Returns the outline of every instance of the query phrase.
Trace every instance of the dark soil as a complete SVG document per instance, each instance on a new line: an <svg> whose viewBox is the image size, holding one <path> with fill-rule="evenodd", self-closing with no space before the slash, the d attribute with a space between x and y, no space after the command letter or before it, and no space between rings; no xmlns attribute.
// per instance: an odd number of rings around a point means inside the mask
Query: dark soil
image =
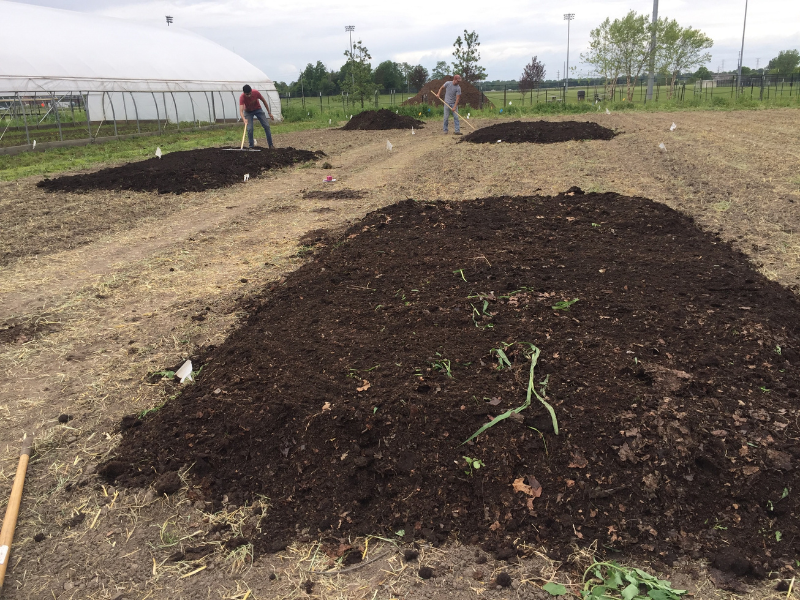
<svg viewBox="0 0 800 600"><path fill-rule="evenodd" d="M500 141L507 143L555 143L576 140L611 140L617 133L596 123L571 121L555 122L546 121L530 122L514 121L483 127L464 136L459 142L485 143L496 143Z"/></svg>
<svg viewBox="0 0 800 600"><path fill-rule="evenodd" d="M461 202L403 202L369 214L335 244L320 246L310 262L271 288L238 331L197 361L205 365L200 380L138 426L126 429L114 460L102 472L124 486L147 486L160 474L189 466L190 493L221 507L224 499L237 506L268 496L270 511L253 543L263 551L301 535L342 537L375 532L441 542L453 535L497 552L516 539L547 545L556 556L567 556L573 543L632 554L712 556L718 548L737 547L752 564L785 563L800 550L798 410L800 303L792 293L754 271L744 255L694 226L690 218L650 200L613 194L585 194L576 188L556 197L495 198ZM521 342L535 343L541 351L533 378L558 416L558 436L546 408L534 396L530 407L494 425L473 442L463 444L483 423L525 402L531 363ZM497 348L503 349L511 365L499 370ZM575 299L569 310L554 310L559 302ZM464 456L484 462L470 470Z"/></svg>
<svg viewBox="0 0 800 600"><path fill-rule="evenodd" d="M404 102L403 105L415 105L424 104L432 106L443 106L442 102L437 99L435 95L446 81L452 81L453 76L448 76L442 79L434 80L427 82L420 91L413 97ZM493 103L475 86L463 80L460 84L462 91L461 98L459 102L459 113L463 107L470 107L476 109L481 108L481 95L483 99L482 104L483 108L494 107Z"/></svg>
<svg viewBox="0 0 800 600"><path fill-rule="evenodd" d="M399 115L392 111L387 109L380 109L376 111L371 110L364 111L352 117L342 129L345 130L383 130L421 128L424 126L424 122L405 115Z"/></svg>
<svg viewBox="0 0 800 600"><path fill-rule="evenodd" d="M340 190L317 190L303 193L303 199L337 200L344 199L358 199L362 198L367 194L363 191L357 190L353 190L345 188Z"/></svg>
<svg viewBox="0 0 800 600"><path fill-rule="evenodd" d="M52 192L87 192L100 189L109 190L156 191L161 194L172 193L177 194L220 188L243 182L245 173L254 178L267 171L317 159L326 155L321 151L311 151L288 148L263 149L259 151L230 151L219 148L207 148L167 153L160 159L155 157L142 161L104 169L92 173L59 177L40 181L37 186Z"/></svg>

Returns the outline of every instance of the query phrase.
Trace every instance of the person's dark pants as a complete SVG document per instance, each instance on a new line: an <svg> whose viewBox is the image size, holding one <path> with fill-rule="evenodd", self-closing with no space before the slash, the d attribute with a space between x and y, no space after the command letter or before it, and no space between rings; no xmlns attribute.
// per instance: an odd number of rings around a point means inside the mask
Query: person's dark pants
<svg viewBox="0 0 800 600"><path fill-rule="evenodd" d="M245 118L247 121L247 130L249 145L250 149L254 147L254 123L253 118L256 117L264 128L269 149L274 147L271 135L269 122L263 109L260 109L255 111L244 111Z"/></svg>

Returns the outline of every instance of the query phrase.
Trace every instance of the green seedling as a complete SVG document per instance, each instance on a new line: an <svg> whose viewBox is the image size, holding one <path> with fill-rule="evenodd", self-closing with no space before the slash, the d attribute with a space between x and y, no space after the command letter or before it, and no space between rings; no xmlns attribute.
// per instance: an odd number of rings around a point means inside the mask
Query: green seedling
<svg viewBox="0 0 800 600"><path fill-rule="evenodd" d="M782 353L782 349L780 345L776 345L775 350L775 352L779 355L783 354Z"/></svg>
<svg viewBox="0 0 800 600"><path fill-rule="evenodd" d="M478 459L474 459L463 455L463 457L469 467L469 471L465 471L465 473L472 477L473 473L473 469L478 470L486 464Z"/></svg>
<svg viewBox="0 0 800 600"><path fill-rule="evenodd" d="M765 387L766 386L760 386L759 389L764 393L768 393L772 391L770 389Z"/></svg>
<svg viewBox="0 0 800 600"><path fill-rule="evenodd" d="M483 329L489 328L493 328L495 326L491 323L487 323L486 325L481 325L478 321L482 316L479 310L475 306L471 304L472 308L473 308L472 317L473 322L476 328ZM492 316L487 313L486 312L487 316Z"/></svg>
<svg viewBox="0 0 800 600"><path fill-rule="evenodd" d="M453 377L451 370L451 361L447 359L443 359L436 361L432 362L432 368L438 371L446 373L449 378Z"/></svg>
<svg viewBox="0 0 800 600"><path fill-rule="evenodd" d="M534 370L537 363L540 352L539 348L532 344L533 343L520 343L523 347L528 346L531 363L526 400L524 404L499 415L489 422L485 424L468 438L462 445L463 445L474 439L487 430L501 421L506 419L513 414L517 414L529 407L531 403L531 398L534 394L538 400L542 403L551 415L555 435L559 434L558 423L553 407L545 400L546 392L546 387L549 380L549 375L539 384L541 388L540 392L536 392L534 378Z"/></svg>
<svg viewBox="0 0 800 600"><path fill-rule="evenodd" d="M160 376L164 379L168 379L169 380L174 379L175 375L175 371L167 370L163 370L161 371L157 371L152 373L152 375L156 376Z"/></svg>
<svg viewBox="0 0 800 600"><path fill-rule="evenodd" d="M144 410L138 414L138 419L142 419L151 414L158 412L166 403L166 401L158 405L148 409Z"/></svg>
<svg viewBox="0 0 800 600"><path fill-rule="evenodd" d="M558 302L550 308L554 310L560 310L569 311L569 307L580 300L576 298L572 300L567 300Z"/></svg>
<svg viewBox="0 0 800 600"><path fill-rule="evenodd" d="M464 281L467 282L467 281L464 274L464 270L462 269L458 269L453 271L453 274L459 274Z"/></svg>
<svg viewBox="0 0 800 600"><path fill-rule="evenodd" d="M601 225L597 223L593 223L595 222L591 223L591 226L594 227L600 227Z"/></svg>
<svg viewBox="0 0 800 600"><path fill-rule="evenodd" d="M509 368L512 366L508 358L503 349L498 348L494 348L490 350L490 354L496 354L498 364L496 368L501 371L504 367L504 365Z"/></svg>
<svg viewBox="0 0 800 600"><path fill-rule="evenodd" d="M621 598L623 600L677 600L688 591L673 589L669 581L659 579L640 569L624 567L613 561L606 562L596 562L588 567L583 575L584 587L580 592L584 600L612 600ZM599 584L593 582L599 580Z"/></svg>
<svg viewBox="0 0 800 600"><path fill-rule="evenodd" d="M780 531L776 531L775 534L775 536L776 542L780 542L782 538L782 534Z"/></svg>

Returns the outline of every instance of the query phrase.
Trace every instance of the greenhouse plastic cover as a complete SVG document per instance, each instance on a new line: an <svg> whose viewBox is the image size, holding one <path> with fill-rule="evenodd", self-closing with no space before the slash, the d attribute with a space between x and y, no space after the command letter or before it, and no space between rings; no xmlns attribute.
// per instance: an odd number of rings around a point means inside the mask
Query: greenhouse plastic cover
<svg viewBox="0 0 800 600"><path fill-rule="evenodd" d="M263 72L238 55L211 41L191 32L173 26L160 28L125 20L0 0L0 12L3 24L0 36L0 92L40 93L45 92L146 92L227 91L239 93L245 83L277 100L274 84Z"/></svg>

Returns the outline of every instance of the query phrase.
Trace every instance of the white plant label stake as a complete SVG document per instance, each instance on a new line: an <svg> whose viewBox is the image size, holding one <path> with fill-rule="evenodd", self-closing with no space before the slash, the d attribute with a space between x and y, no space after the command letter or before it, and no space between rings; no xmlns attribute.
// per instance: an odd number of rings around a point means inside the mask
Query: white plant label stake
<svg viewBox="0 0 800 600"><path fill-rule="evenodd" d="M608 116L609 115L611 114L608 108L606 108L605 112Z"/></svg>
<svg viewBox="0 0 800 600"><path fill-rule="evenodd" d="M661 151L665 152L666 150L665 144L663 142L658 145L660 146L658 146Z"/></svg>
<svg viewBox="0 0 800 600"><path fill-rule="evenodd" d="M415 132L413 126L412 127L411 134L414 135L415 135Z"/></svg>
<svg viewBox="0 0 800 600"><path fill-rule="evenodd" d="M391 151L393 147L393 146L390 141L387 140L386 145L386 147L387 151Z"/></svg>
<svg viewBox="0 0 800 600"><path fill-rule="evenodd" d="M155 156L160 159L161 159L162 155L162 152L160 147L157 147L156 151L155 152Z"/></svg>
<svg viewBox="0 0 800 600"><path fill-rule="evenodd" d="M191 360L187 360L175 373L175 376L180 378L180 382L183 383L187 378L191 381L194 381L191 374L192 372L192 365Z"/></svg>
<svg viewBox="0 0 800 600"><path fill-rule="evenodd" d="M670 128L670 131L674 131L676 128L677 127L675 123L673 122Z"/></svg>
<svg viewBox="0 0 800 600"><path fill-rule="evenodd" d="M244 174L244 182L246 182L248 181L250 177L249 172L248 174Z"/></svg>
<svg viewBox="0 0 800 600"><path fill-rule="evenodd" d="M33 140L32 147L32 149L35 149L36 145L36 140Z"/></svg>

